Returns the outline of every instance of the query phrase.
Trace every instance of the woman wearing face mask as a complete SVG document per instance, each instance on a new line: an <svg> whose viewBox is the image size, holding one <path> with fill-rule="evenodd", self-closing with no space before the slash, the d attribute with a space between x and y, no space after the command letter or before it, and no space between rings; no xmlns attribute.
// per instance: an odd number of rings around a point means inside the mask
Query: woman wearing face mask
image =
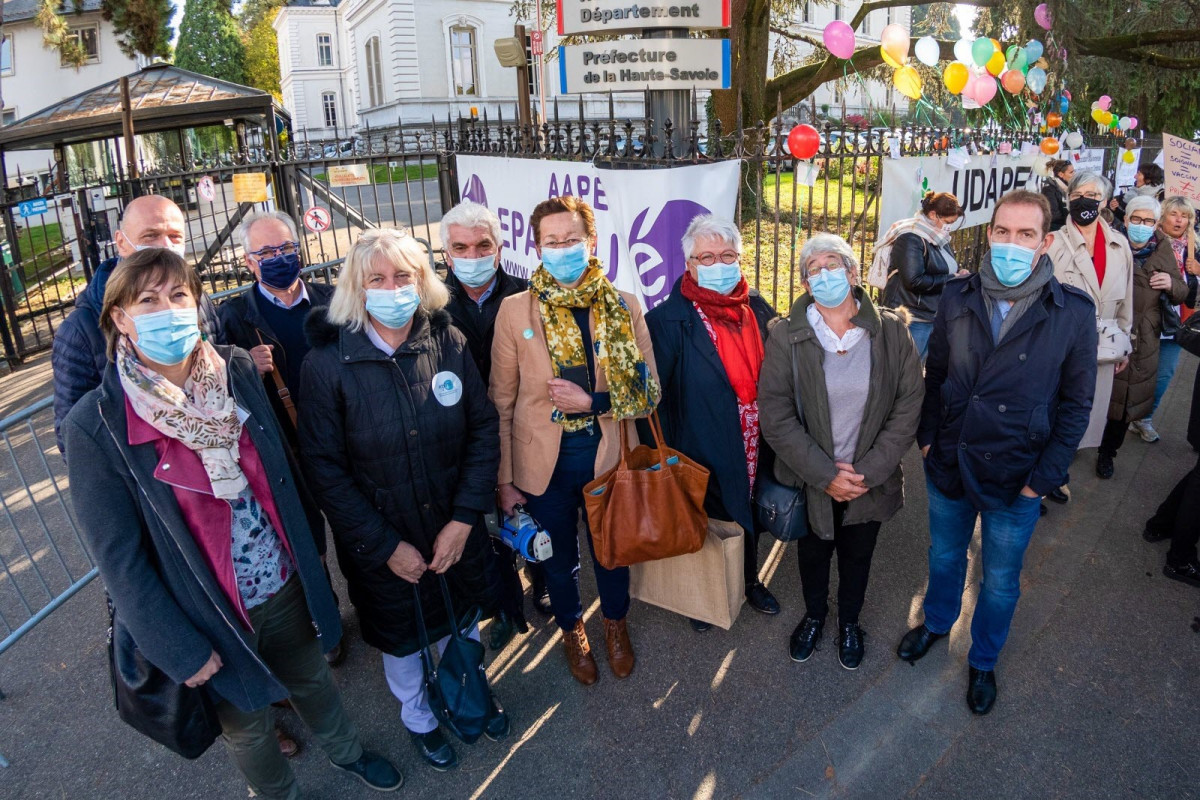
<svg viewBox="0 0 1200 800"><path fill-rule="evenodd" d="M455 767L458 759L430 710L423 682L414 583L430 639L443 647L451 627L437 575L445 575L455 612L463 618L474 605L489 615L491 595L485 571L488 537L482 516L493 508L498 457L496 416L465 340L444 310L448 291L430 267L423 247L404 230L378 229L363 233L348 253L330 307L312 310L306 326L313 347L302 368L301 385L306 401L298 410L301 453L308 482L332 529L338 557L365 641L381 651L388 685L401 704L400 716L420 757L438 772ZM508 716L495 704L484 735L497 742L509 733ZM478 627L468 633L478 639Z"/></svg>
<svg viewBox="0 0 1200 800"><path fill-rule="evenodd" d="M864 656L864 634L859 624L875 542L882 523L891 518L903 505L902 458L914 442L924 393L921 360L901 312L876 308L858 284L859 266L847 242L824 232L806 242L799 256L806 292L794 304L789 317L772 328L759 385L759 406L763 436L776 454L774 475L781 483L806 489L809 535L796 543L806 612L788 643L793 661L808 661L822 636L828 609L830 562L836 551L838 559L838 659L845 669L856 669Z"/></svg>
<svg viewBox="0 0 1200 800"><path fill-rule="evenodd" d="M77 402L64 424L73 505L114 607L118 640L127 631L145 658L177 683L204 689L215 702L226 748L256 795L271 798L298 797L295 777L280 751L270 720L272 702L289 699L334 765L381 790L399 788L403 777L384 758L363 750L358 733L342 707L336 684L323 655L341 640L340 620L300 501L289 452L250 356L241 349L208 344L198 325L197 303L202 293L197 273L173 252L161 249L138 252L124 259L108 279L101 319L111 358L101 385Z"/></svg>
<svg viewBox="0 0 1200 800"><path fill-rule="evenodd" d="M962 217L962 210L955 196L947 192L927 192L921 202L921 210L913 219L912 228L896 238L892 249L889 270L891 274L883 295L883 305L890 308L906 308L910 318L909 327L920 354L924 358L943 286L950 278L968 274L967 270L960 270L950 246L950 226Z"/></svg>
<svg viewBox="0 0 1200 800"><path fill-rule="evenodd" d="M1068 185L1075 175L1075 166L1067 160L1051 160L1047 166L1050 172L1049 177L1042 182L1041 192L1049 202L1051 210L1051 232L1061 229L1067 222L1069 218L1067 194Z"/></svg>
<svg viewBox="0 0 1200 800"><path fill-rule="evenodd" d="M1164 171L1157 164L1147 164L1140 167L1135 175L1134 186L1126 190L1120 198L1114 198L1109 202L1109 206L1118 222L1125 223L1128 203L1136 197L1148 197L1161 202L1163 198Z"/></svg>
<svg viewBox="0 0 1200 800"><path fill-rule="evenodd" d="M1056 280L1087 293L1094 303L1098 328L1102 331L1095 393L1089 426L1080 444L1080 448L1099 447L1107 421L1114 375L1126 367L1131 344L1133 309L1133 262L1128 241L1100 218L1100 211L1111 195L1111 183L1098 173L1080 172L1070 181L1068 194L1070 222L1055 235L1047 253L1053 262ZM1052 498L1064 503L1068 496L1060 489L1061 496L1052 494ZM1098 461L1097 472L1103 477L1111 477L1102 473Z"/></svg>
<svg viewBox="0 0 1200 800"><path fill-rule="evenodd" d="M555 620L561 631L568 668L576 681L589 686L599 679L585 628L579 589L578 521L583 505L583 486L618 463L620 449L618 420L647 416L657 405L660 393L649 335L637 298L614 289L596 256L596 224L591 206L575 196L562 196L540 202L529 219L542 263L532 274L530 290L505 299L495 322L490 390L500 416L499 506L508 515L518 503L543 525L552 540L553 555L542 564ZM626 678L634 669L635 659L625 619L629 606L629 568L605 569L592 555L610 668L617 678ZM628 425L630 446L636 445L636 432Z"/></svg>
<svg viewBox="0 0 1200 800"><path fill-rule="evenodd" d="M694 218L681 239L687 267L665 301L645 315L663 392L660 413L666 441L711 471L705 505L710 518L734 521L743 528L745 593L749 606L764 614L778 614L780 604L759 580L758 541L752 501L757 475L762 468L770 468L771 459L762 442L758 406L758 380L764 354L768 323L778 316L766 301L747 285L740 268L741 236L735 223L708 214ZM704 631L711 626L692 620L693 628Z"/></svg>
<svg viewBox="0 0 1200 800"><path fill-rule="evenodd" d="M1163 328L1163 306L1174 307L1187 299L1188 289L1164 235L1154 233L1161 210L1158 202L1148 195L1132 198L1126 207L1127 234L1134 261L1133 327L1133 349L1128 367L1114 377L1112 396L1108 410L1108 420L1098 452L1097 475L1110 478L1114 470L1113 461L1123 441L1130 422L1140 420L1152 411L1160 350L1160 338Z"/></svg>

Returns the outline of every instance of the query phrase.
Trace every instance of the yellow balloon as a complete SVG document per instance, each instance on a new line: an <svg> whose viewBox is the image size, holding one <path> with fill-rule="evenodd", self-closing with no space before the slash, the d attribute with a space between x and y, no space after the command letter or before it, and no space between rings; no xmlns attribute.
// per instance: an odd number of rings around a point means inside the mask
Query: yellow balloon
<svg viewBox="0 0 1200 800"><path fill-rule="evenodd" d="M1130 164L1134 163L1135 157L1132 151L1127 150L1122 154L1122 158L1125 163Z"/></svg>
<svg viewBox="0 0 1200 800"><path fill-rule="evenodd" d="M901 65L907 60L910 46L910 36L908 30L901 25L894 23L885 26L880 35L881 51L891 58L889 63L894 62Z"/></svg>
<svg viewBox="0 0 1200 800"><path fill-rule="evenodd" d="M895 88L906 96L912 99L920 99L922 92L922 80L919 74L915 68L911 66L904 66L894 72L893 81Z"/></svg>
<svg viewBox="0 0 1200 800"><path fill-rule="evenodd" d="M1106 112L1098 108L1094 108L1091 113L1093 120L1100 124L1104 124L1104 116Z"/></svg>
<svg viewBox="0 0 1200 800"><path fill-rule="evenodd" d="M969 72L967 66L959 62L953 62L946 67L943 74L943 80L946 87L953 94L960 94L967 85L969 78Z"/></svg>
<svg viewBox="0 0 1200 800"><path fill-rule="evenodd" d="M994 50L998 53L1002 52L1000 43L996 38L991 38L990 41L992 42Z"/></svg>
<svg viewBox="0 0 1200 800"><path fill-rule="evenodd" d="M1103 111L1103 119L1102 121L1104 125L1109 125L1112 121L1114 119L1114 115L1108 111Z"/></svg>
<svg viewBox="0 0 1200 800"><path fill-rule="evenodd" d="M1005 65L1005 60L1003 54L999 52L995 52L988 61L986 67L987 71L993 76L998 76L1004 71Z"/></svg>
<svg viewBox="0 0 1200 800"><path fill-rule="evenodd" d="M881 55L884 61L887 65L897 69L903 66L902 61L895 59L881 44L880 51Z"/></svg>

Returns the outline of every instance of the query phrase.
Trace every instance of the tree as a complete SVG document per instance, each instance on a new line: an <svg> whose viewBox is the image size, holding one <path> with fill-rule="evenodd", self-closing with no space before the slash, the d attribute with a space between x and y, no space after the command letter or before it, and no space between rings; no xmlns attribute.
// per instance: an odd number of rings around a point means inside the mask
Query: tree
<svg viewBox="0 0 1200 800"><path fill-rule="evenodd" d="M282 101L277 36L271 22L273 16L261 16L256 24L246 32L244 39L245 51L245 81L247 85L269 92Z"/></svg>
<svg viewBox="0 0 1200 800"><path fill-rule="evenodd" d="M245 49L237 23L232 14L229 0L188 0L180 27L180 35L176 50L175 64L179 67L222 80L238 83L245 83Z"/></svg>
<svg viewBox="0 0 1200 800"><path fill-rule="evenodd" d="M171 57L171 41L173 34L171 23L176 10L171 0L102 0L101 9L102 17L113 24L114 31L118 36L118 44L123 53L130 57L141 55L149 59L158 58L167 59Z"/></svg>

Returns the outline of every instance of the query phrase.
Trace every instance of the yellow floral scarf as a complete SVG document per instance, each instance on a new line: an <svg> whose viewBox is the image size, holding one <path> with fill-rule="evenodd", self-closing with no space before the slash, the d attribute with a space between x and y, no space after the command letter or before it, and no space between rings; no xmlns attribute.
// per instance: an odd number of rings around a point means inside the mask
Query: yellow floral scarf
<svg viewBox="0 0 1200 800"><path fill-rule="evenodd" d="M572 289L565 288L554 279L544 267L539 266L531 278L531 289L538 299L554 375L560 377L564 369L587 365L581 333L572 313L573 308L590 308L595 318L594 354L597 371L603 370L611 400L611 411L615 419L631 418L647 415L657 406L661 390L651 374L636 341L629 308L605 275L598 260L592 257L580 284ZM551 418L569 432L590 428L594 417L570 418L555 407Z"/></svg>

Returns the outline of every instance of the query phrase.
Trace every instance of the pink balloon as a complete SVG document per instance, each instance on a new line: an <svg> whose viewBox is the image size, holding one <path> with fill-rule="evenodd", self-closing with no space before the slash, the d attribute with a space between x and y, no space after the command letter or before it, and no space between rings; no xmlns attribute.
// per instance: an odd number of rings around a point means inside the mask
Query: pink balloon
<svg viewBox="0 0 1200 800"><path fill-rule="evenodd" d="M1138 125L1138 121L1136 117L1129 117L1130 123L1129 129L1131 130L1136 129Z"/></svg>
<svg viewBox="0 0 1200 800"><path fill-rule="evenodd" d="M829 23L823 31L823 41L828 50L836 57L843 59L848 59L853 55L855 47L855 38L853 29L845 22L840 20L836 20Z"/></svg>
<svg viewBox="0 0 1200 800"><path fill-rule="evenodd" d="M1104 95L1099 98L1098 102L1098 106L1101 110L1108 111L1110 108L1112 100L1110 96Z"/></svg>
<svg viewBox="0 0 1200 800"><path fill-rule="evenodd" d="M994 98L997 92L997 84L995 79L990 75L982 75L977 78L974 89L973 99L982 106L987 104L990 100Z"/></svg>
<svg viewBox="0 0 1200 800"><path fill-rule="evenodd" d="M1035 20L1039 26L1046 30L1050 30L1053 21L1052 16L1048 7L1044 2L1035 8L1034 15Z"/></svg>

